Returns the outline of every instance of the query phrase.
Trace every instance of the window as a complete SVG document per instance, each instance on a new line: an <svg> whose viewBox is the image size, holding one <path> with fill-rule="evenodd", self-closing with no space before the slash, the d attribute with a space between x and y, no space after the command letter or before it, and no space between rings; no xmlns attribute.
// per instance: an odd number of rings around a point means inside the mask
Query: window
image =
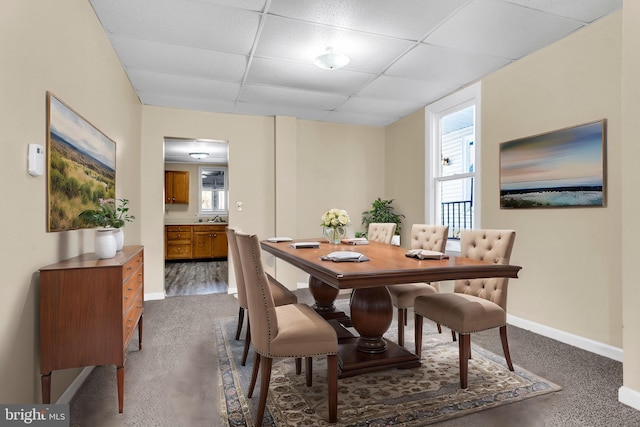
<svg viewBox="0 0 640 427"><path fill-rule="evenodd" d="M453 94L427 107L428 144L427 175L429 181L427 187L431 191L426 197L429 215L428 222L449 226L448 250L459 251L459 239L461 230L479 228L479 165L476 150L479 150L480 83Z"/></svg>
<svg viewBox="0 0 640 427"><path fill-rule="evenodd" d="M215 167L200 167L200 214L204 214L227 213L228 209L227 204L227 192L228 188L227 179L227 168Z"/></svg>

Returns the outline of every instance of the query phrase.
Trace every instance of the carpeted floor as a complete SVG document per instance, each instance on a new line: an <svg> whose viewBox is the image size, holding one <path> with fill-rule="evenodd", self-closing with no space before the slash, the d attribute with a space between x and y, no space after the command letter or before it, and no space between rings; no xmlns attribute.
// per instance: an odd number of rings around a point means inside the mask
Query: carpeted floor
<svg viewBox="0 0 640 427"><path fill-rule="evenodd" d="M100 366L95 368L70 403L71 426L102 427L120 426L217 427L221 425L218 367L219 363L215 339L215 327L218 320L237 315L237 300L228 293L196 296L183 296L145 302L145 315L143 349L139 352L134 344L130 346L127 358L125 381L124 414L118 414L115 366ZM617 393L622 383L622 364L515 327L508 327L513 364L561 386L561 391L486 410L436 424L445 427L507 426L530 427L585 427L624 427L640 425L640 412L618 402ZM501 354L499 334L494 330L473 335L472 342L497 355ZM298 290L300 302L312 303L308 290ZM340 308L347 308L347 299L339 301Z"/></svg>
<svg viewBox="0 0 640 427"><path fill-rule="evenodd" d="M458 344L452 341L450 333L438 334L434 324L425 323L422 367L402 370L392 369L340 379L338 395L338 421L336 427L354 427L374 425L390 425L408 427L431 425L446 420L557 391L560 387L516 366L514 372L509 371L503 358L478 347L473 346L473 356L469 363L469 387L463 390L459 388ZM296 375L293 359L278 359L274 362L265 419L261 425L277 427L328 426L326 371L326 358L320 357L313 361L313 386L307 388L304 375ZM223 319L216 326L216 332L222 391L223 423L231 427L252 425L257 409L258 391L253 399L247 399L245 395L251 376L253 365L250 359L244 367L239 364L243 350L243 341L235 341L236 319ZM395 341L394 328L385 337Z"/></svg>

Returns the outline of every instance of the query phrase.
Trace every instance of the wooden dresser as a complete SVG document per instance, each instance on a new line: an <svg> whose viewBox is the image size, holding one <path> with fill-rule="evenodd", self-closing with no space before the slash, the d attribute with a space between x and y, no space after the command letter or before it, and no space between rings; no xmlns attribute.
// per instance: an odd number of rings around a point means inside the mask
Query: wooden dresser
<svg viewBox="0 0 640 427"><path fill-rule="evenodd" d="M42 398L44 404L50 404L51 371L70 368L114 364L117 369L118 402L119 412L123 413L124 381L124 369L127 347L137 324L138 328L138 349L142 348L143 303L144 295L143 262L143 246L125 246L113 259L98 259L94 253L87 253L40 269L40 350Z"/></svg>

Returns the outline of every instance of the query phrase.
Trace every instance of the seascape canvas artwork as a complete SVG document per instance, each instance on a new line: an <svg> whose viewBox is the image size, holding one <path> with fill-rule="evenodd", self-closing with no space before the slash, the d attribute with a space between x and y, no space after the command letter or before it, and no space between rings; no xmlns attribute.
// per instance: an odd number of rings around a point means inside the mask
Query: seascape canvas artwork
<svg viewBox="0 0 640 427"><path fill-rule="evenodd" d="M507 142L500 144L500 208L507 208L583 207L604 206L605 202L604 192L605 186L605 152L606 120L599 121Z"/></svg>
<svg viewBox="0 0 640 427"><path fill-rule="evenodd" d="M89 227L79 219L78 214L84 210L98 208L101 200L115 198L116 168L116 144L100 131L52 94L47 92L47 144L48 166L48 231L61 231Z"/></svg>

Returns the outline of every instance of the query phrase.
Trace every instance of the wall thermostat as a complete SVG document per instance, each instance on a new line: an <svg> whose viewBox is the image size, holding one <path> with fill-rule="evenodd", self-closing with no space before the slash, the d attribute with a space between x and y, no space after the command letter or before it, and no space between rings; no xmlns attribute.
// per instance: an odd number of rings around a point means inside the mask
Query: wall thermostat
<svg viewBox="0 0 640 427"><path fill-rule="evenodd" d="M45 155L44 151L44 147L38 144L28 144L28 173L33 176L40 176L44 174L44 159Z"/></svg>

